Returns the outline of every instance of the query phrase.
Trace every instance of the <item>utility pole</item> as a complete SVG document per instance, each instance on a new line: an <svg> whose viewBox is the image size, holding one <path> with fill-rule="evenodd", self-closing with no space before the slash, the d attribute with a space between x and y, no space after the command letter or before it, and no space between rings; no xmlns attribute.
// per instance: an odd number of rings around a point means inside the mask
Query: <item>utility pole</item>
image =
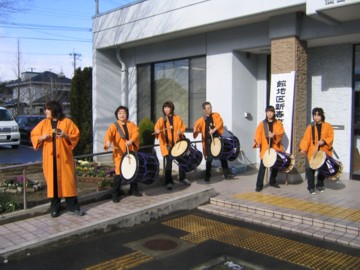
<svg viewBox="0 0 360 270"><path fill-rule="evenodd" d="M76 68L76 61L80 59L81 55L81 54L74 51L73 52L68 54L72 57L73 57L74 75L75 74Z"/></svg>
<svg viewBox="0 0 360 270"><path fill-rule="evenodd" d="M95 15L98 15L99 13L99 0L95 0L96 5L95 10Z"/></svg>
<svg viewBox="0 0 360 270"><path fill-rule="evenodd" d="M17 104L16 115L19 115L20 113L20 89L21 77L20 64L21 60L20 51L20 41L18 38L17 43Z"/></svg>

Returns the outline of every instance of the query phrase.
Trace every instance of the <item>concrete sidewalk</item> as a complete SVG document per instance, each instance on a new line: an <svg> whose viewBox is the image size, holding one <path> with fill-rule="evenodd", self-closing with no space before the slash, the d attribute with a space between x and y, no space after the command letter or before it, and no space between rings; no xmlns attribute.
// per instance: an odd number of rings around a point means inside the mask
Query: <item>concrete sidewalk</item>
<svg viewBox="0 0 360 270"><path fill-rule="evenodd" d="M162 186L146 189L142 197L127 196L115 205L110 199L84 205L82 209L86 212L85 216L80 217L64 212L57 218L51 218L49 214L44 212L49 206L43 207L39 215L25 218L17 221L9 219L10 222L0 225L0 254L4 259L9 256L32 248L62 240L97 230L102 230L106 231L116 227L128 227L162 217L179 210L193 209L199 207L201 210L276 228L336 242L340 244L360 248L360 182L355 180L342 180L334 182L325 181L326 191L311 196L307 190L304 182L286 185L279 180L281 188L265 187L261 193L254 192L257 173L253 168L231 180L224 180L222 176L218 174L211 179L210 183L206 183L203 179L199 179L199 173L193 174L194 178L189 175L192 185L188 187L177 183L172 191L168 191Z"/></svg>

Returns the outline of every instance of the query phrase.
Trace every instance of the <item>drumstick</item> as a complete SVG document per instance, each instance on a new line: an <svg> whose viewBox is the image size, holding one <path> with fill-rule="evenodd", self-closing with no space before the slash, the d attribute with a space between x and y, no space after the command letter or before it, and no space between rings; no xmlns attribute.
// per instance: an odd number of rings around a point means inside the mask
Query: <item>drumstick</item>
<svg viewBox="0 0 360 270"><path fill-rule="evenodd" d="M215 145L215 141L213 139L213 135L214 134L210 133L212 143ZM211 129L211 124L209 127L209 132Z"/></svg>
<svg viewBox="0 0 360 270"><path fill-rule="evenodd" d="M270 153L271 139L269 135L268 142L268 147L269 145L268 150L268 154L270 154ZM271 131L268 132L271 133Z"/></svg>
<svg viewBox="0 0 360 270"><path fill-rule="evenodd" d="M318 152L320 146L318 141L318 146L315 150L312 158L314 159L316 156Z"/></svg>
<svg viewBox="0 0 360 270"><path fill-rule="evenodd" d="M131 163L131 159L129 153L129 148L126 142L127 156L129 161L129 165Z"/></svg>
<svg viewBox="0 0 360 270"><path fill-rule="evenodd" d="M161 132L166 131L166 130L174 128L172 127L174 126L170 126L170 127L163 129L158 132ZM152 134L152 135L156 135L158 133L155 132L153 133Z"/></svg>

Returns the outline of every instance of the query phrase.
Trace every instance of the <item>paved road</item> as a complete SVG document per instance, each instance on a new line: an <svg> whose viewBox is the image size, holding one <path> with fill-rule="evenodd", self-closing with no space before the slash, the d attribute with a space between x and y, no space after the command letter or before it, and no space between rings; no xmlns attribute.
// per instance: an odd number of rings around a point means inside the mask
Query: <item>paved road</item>
<svg viewBox="0 0 360 270"><path fill-rule="evenodd" d="M29 145L20 145L18 149L11 149L10 147L4 146L0 146L0 167L4 166L4 164L12 164L10 165L19 164L33 162L41 161L42 157L42 154L41 149L37 151L36 151Z"/></svg>
<svg viewBox="0 0 360 270"><path fill-rule="evenodd" d="M156 220L130 228L117 229L107 233L95 233L79 238L74 238L54 244L29 251L0 263L0 268L4 270L13 269L19 270L23 269L32 270L50 269L54 270L61 269L129 269L124 267L139 270L151 269L168 270L207 269L211 270L240 269L310 269L309 265L315 265L317 256L329 256L329 265L319 265L318 269L345 269L348 260L359 255L359 250L281 231L208 214L197 210L178 212L160 220ZM280 249L290 251L291 255L288 260L280 260L276 259ZM303 264L294 264L295 258L298 262L303 257ZM239 243L245 240L246 248ZM335 265L332 257L337 259Z"/></svg>

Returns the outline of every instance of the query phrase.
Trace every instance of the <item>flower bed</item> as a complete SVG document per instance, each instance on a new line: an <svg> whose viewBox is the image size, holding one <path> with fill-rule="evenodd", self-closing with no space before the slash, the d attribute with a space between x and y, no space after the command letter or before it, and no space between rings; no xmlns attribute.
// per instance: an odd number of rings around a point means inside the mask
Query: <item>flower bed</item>
<svg viewBox="0 0 360 270"><path fill-rule="evenodd" d="M15 176L8 179L1 185L0 191L6 193L22 193L23 191L23 183L24 183L22 174L19 176ZM42 189L43 188L41 184L37 181L33 181L27 178L26 179L26 191L29 192L34 192Z"/></svg>
<svg viewBox="0 0 360 270"><path fill-rule="evenodd" d="M111 188L112 184L112 178L115 173L115 169L108 167L110 166L99 166L97 163L93 162L79 160L77 161L76 172L76 177L77 181L85 183L97 183L98 185L98 189L101 190Z"/></svg>

